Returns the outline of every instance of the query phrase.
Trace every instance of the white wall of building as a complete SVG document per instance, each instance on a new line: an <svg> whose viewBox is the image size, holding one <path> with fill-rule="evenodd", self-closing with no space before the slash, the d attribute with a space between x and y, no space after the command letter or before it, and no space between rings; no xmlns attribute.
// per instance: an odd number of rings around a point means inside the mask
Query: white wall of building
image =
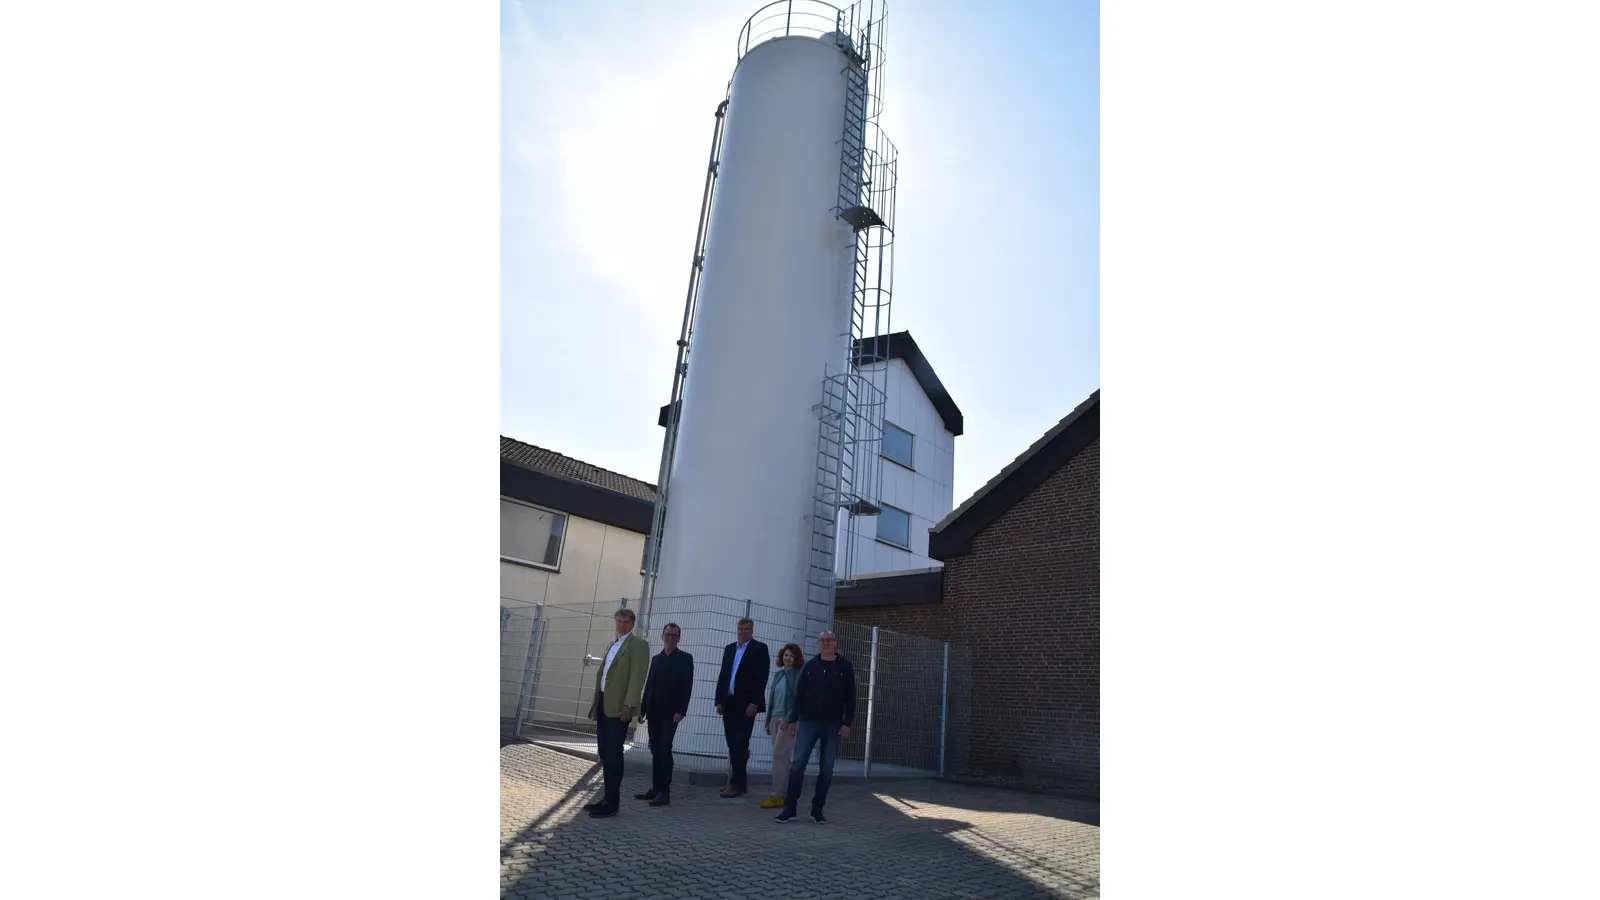
<svg viewBox="0 0 1600 900"><path fill-rule="evenodd" d="M593 691L594 668L583 665L584 656L598 648L601 656L615 634L613 617L621 598L638 596L645 535L567 514L566 531L558 571L500 560L501 605L518 615L533 616L536 604L546 604L538 626L543 634L538 682L534 700L534 718L542 721L583 722ZM521 680L527 647L502 646L502 678L514 683ZM515 698L502 697L501 716L507 719L515 715Z"/></svg>
<svg viewBox="0 0 1600 900"><path fill-rule="evenodd" d="M903 360L896 359L867 369L872 372L888 365L885 420L913 434L913 467L909 469L889 460L880 461L879 502L910 513L909 550L877 540L877 517L856 518L851 527L855 550L852 573L857 576L933 568L943 565L928 556L928 531L953 509L953 461L955 437L944 425L941 417Z"/></svg>

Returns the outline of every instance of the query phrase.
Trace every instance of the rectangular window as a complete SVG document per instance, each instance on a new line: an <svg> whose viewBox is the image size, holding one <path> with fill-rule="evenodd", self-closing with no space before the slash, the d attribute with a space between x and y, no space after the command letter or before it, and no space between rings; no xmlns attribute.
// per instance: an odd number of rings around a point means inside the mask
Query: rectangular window
<svg viewBox="0 0 1600 900"><path fill-rule="evenodd" d="M884 504L877 520L877 539L909 550L910 517L907 512Z"/></svg>
<svg viewBox="0 0 1600 900"><path fill-rule="evenodd" d="M567 518L565 515L501 497L501 559L559 571Z"/></svg>
<svg viewBox="0 0 1600 900"><path fill-rule="evenodd" d="M914 438L911 433L885 421L882 454L885 458L914 470L913 459Z"/></svg>

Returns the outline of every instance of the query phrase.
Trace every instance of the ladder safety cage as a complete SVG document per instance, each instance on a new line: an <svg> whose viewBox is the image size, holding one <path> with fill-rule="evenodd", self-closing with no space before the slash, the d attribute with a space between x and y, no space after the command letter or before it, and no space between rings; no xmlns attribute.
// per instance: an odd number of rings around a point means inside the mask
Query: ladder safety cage
<svg viewBox="0 0 1600 900"><path fill-rule="evenodd" d="M893 274L893 236L897 179L897 150L882 131L884 2L869 0L839 10L839 24L832 36L845 55L845 103L840 140L840 178L832 214L852 227L853 238L849 332L844 337L838 365L823 373L812 531L812 551L807 583L808 638L833 624L837 588L855 583L858 521L878 515L882 433L887 398Z"/></svg>

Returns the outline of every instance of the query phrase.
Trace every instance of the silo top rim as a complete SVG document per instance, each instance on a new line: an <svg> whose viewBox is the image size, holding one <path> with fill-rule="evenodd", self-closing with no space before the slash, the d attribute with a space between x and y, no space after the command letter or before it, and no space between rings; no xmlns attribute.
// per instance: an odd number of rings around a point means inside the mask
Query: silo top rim
<svg viewBox="0 0 1600 900"><path fill-rule="evenodd" d="M827 37L821 36L792 35L769 38L763 40L758 44L752 45L749 49L740 53L740 64L746 58L755 52L767 46L783 42L800 41L816 44L823 44L843 54L845 50L839 46L835 41Z"/></svg>
<svg viewBox="0 0 1600 900"><path fill-rule="evenodd" d="M746 22L739 33L737 60L741 60L754 48L777 39L800 37L831 43L850 55L865 54L865 48L871 45L870 37L881 22L885 5L881 0L874 11L865 15L859 4L843 9L821 0L777 0L758 9Z"/></svg>

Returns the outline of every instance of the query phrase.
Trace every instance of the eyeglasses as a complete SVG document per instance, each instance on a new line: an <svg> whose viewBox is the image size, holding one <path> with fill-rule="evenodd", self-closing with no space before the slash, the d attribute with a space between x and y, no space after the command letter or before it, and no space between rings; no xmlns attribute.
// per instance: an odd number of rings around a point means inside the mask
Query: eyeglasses
<svg viewBox="0 0 1600 900"><path fill-rule="evenodd" d="M667 638L673 638L675 639L680 637L679 633L670 632L666 632L663 636Z"/></svg>

